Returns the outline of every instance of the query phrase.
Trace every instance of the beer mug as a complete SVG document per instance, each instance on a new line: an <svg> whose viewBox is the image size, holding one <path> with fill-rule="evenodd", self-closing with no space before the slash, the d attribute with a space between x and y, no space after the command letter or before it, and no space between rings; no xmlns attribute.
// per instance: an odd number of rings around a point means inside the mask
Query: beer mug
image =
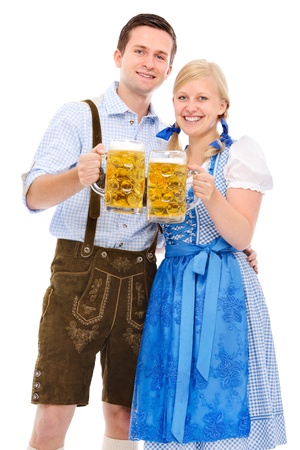
<svg viewBox="0 0 300 450"><path fill-rule="evenodd" d="M193 207L197 204L198 200L196 197L188 206L186 202L187 179L189 174L187 168L187 161L186 152L179 150L170 150L166 151L150 151L147 184L147 219L152 222L163 223L180 223L184 221L187 210Z"/></svg>
<svg viewBox="0 0 300 450"><path fill-rule="evenodd" d="M138 214L142 212L143 204L143 198L145 186L145 150L143 142L138 140L115 139L112 140L109 148L105 155L106 161L106 167L105 186L103 190L96 182L91 185L92 189L104 198L104 207L106 211L112 211L120 213Z"/></svg>

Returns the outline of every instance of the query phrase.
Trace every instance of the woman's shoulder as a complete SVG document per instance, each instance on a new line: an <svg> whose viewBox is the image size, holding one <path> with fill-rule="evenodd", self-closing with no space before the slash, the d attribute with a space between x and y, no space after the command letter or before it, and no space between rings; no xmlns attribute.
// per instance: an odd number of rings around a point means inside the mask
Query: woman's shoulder
<svg viewBox="0 0 300 450"><path fill-rule="evenodd" d="M224 171L229 187L243 187L258 190L264 192L265 190L272 189L273 184L272 177L268 168L264 153L261 147L255 139L247 135L245 135L234 141L230 148L228 161Z"/></svg>
<svg viewBox="0 0 300 450"><path fill-rule="evenodd" d="M234 140L233 143L231 147L231 151L241 151L246 152L248 151L253 153L254 152L259 152L263 153L262 149L258 142L255 139L248 135L243 135L238 139Z"/></svg>

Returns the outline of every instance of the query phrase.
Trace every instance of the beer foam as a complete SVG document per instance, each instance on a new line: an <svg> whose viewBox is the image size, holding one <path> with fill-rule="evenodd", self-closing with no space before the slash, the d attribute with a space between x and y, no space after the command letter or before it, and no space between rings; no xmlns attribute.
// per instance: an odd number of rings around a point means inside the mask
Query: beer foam
<svg viewBox="0 0 300 450"><path fill-rule="evenodd" d="M154 163L152 162L159 163L170 164L174 164L185 165L186 164L185 160L179 157L178 157L162 158L158 156L157 157L152 155L153 156L150 156L149 162Z"/></svg>
<svg viewBox="0 0 300 450"><path fill-rule="evenodd" d="M144 145L142 141L129 140L123 139L125 140L122 139L118 140L113 140L111 141L109 149L112 150L128 150L143 151L145 150Z"/></svg>

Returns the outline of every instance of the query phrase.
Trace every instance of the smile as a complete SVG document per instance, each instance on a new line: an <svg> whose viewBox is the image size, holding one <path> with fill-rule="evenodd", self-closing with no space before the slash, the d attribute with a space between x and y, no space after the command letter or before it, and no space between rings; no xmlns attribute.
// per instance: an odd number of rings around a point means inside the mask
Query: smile
<svg viewBox="0 0 300 450"><path fill-rule="evenodd" d="M147 78L151 79L156 78L152 75L146 74L145 73L137 72L138 74L139 75L145 78Z"/></svg>
<svg viewBox="0 0 300 450"><path fill-rule="evenodd" d="M184 117L185 121L192 122L196 122L202 119L201 118L200 116L199 116L186 116Z"/></svg>

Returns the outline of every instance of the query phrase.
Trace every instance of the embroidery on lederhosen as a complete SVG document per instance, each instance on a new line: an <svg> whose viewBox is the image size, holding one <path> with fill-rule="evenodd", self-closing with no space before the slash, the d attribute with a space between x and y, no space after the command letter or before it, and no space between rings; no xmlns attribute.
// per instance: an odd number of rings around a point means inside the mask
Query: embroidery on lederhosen
<svg viewBox="0 0 300 450"><path fill-rule="evenodd" d="M88 343L95 339L99 332L97 331L99 327L98 325L94 325L91 330L86 330L77 327L77 323L75 321L71 321L70 326L65 328L70 332L68 334L72 339L74 343L75 347L79 354L84 349Z"/></svg>
<svg viewBox="0 0 300 450"><path fill-rule="evenodd" d="M132 327L127 328L126 333L122 336L124 336L125 340L130 346L135 354L138 354L140 346L141 340L141 330L143 329L143 325L138 326L140 332L135 333ZM134 314L140 319L144 319L146 313L146 309L143 305L145 298L145 290L142 283L137 280L134 284L134 288L136 292L137 296L136 302L138 307L144 309L138 309ZM127 318L128 323L131 321L132 313L133 289L133 281L131 277L128 284L128 297Z"/></svg>
<svg viewBox="0 0 300 450"><path fill-rule="evenodd" d="M99 277L96 273L95 277L90 286L87 293L84 292L82 296L75 295L73 306L72 313L82 324L86 325L95 323L100 321L103 317L104 313L107 303L109 291L110 289L112 276L106 273L101 279L99 273ZM96 303L97 298L101 298L101 301L97 312ZM80 303L84 297L85 301ZM100 270L96 268L95 270Z"/></svg>
<svg viewBox="0 0 300 450"><path fill-rule="evenodd" d="M126 258L122 258L121 256L117 258L110 264L119 272L120 272L123 270L124 273L129 269L132 267L132 263L125 257Z"/></svg>
<svg viewBox="0 0 300 450"><path fill-rule="evenodd" d="M77 320L71 321L66 329L69 335L73 341L76 349L79 353L91 342L97 337L99 326L95 324L103 318L109 295L112 279L115 278L120 283L122 283L122 279L101 270L101 269L94 266L92 273L88 282L88 285L84 292L81 296L75 295L73 304L72 313ZM133 328L143 329L142 326L132 321L130 316L132 299L133 295L132 290L132 277L128 277L128 296L127 319L134 327L128 329L124 336L126 341L131 347L134 352L138 352L140 341L140 333L134 333ZM118 256L109 264L119 272L126 273L134 264L126 257ZM137 304L142 306L142 301L145 297L145 293L141 283L136 282ZM145 317L145 310L134 312L140 318ZM91 329L85 329L79 326L77 321L87 326L93 325ZM133 275L143 275L143 272ZM138 263L143 260L138 258Z"/></svg>

